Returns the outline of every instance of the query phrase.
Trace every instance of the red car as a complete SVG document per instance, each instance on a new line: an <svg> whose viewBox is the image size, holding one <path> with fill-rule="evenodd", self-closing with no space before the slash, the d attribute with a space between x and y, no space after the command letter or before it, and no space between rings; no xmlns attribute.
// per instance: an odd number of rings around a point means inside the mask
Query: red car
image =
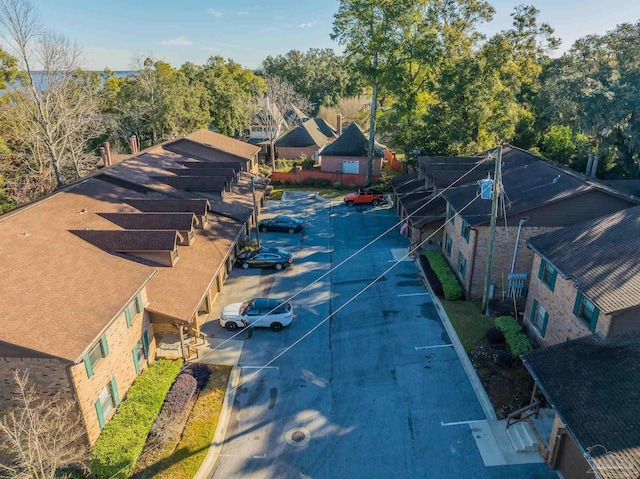
<svg viewBox="0 0 640 479"><path fill-rule="evenodd" d="M349 207L351 207L355 204L370 204L376 206L383 202L384 202L384 197L382 192L377 190L371 189L360 189L356 192L347 194L344 199L345 204Z"/></svg>

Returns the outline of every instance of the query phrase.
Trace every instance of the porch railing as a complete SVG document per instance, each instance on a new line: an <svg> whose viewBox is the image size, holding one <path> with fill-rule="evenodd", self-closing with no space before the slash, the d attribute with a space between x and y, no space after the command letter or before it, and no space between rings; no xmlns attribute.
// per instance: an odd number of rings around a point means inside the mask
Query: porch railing
<svg viewBox="0 0 640 479"><path fill-rule="evenodd" d="M528 405L520 409L509 414L507 418L506 429L508 429L512 425L517 423L523 421L532 416L538 417L539 409L540 411L541 401L537 397L533 397L532 402Z"/></svg>

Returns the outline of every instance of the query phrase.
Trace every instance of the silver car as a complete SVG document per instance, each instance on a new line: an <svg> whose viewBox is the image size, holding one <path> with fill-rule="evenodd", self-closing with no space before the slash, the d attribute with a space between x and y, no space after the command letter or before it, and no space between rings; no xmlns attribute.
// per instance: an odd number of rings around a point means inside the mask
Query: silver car
<svg viewBox="0 0 640 479"><path fill-rule="evenodd" d="M256 298L251 300L240 303L233 303L225 307L221 312L220 325L230 331L234 331L240 328L249 326L260 327L268 327L274 331L280 331L282 328L291 324L293 317L293 309L290 303L274 299L262 298Z"/></svg>

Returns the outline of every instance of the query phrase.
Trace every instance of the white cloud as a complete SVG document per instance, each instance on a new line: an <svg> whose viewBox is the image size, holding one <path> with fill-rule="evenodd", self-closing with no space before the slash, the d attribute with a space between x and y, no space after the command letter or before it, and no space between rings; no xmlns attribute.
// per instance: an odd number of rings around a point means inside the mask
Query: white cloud
<svg viewBox="0 0 640 479"><path fill-rule="evenodd" d="M235 14L240 16L241 15L249 15L250 13L250 12L246 10L242 10L240 11L236 11Z"/></svg>
<svg viewBox="0 0 640 479"><path fill-rule="evenodd" d="M297 25L298 28L309 28L316 23L316 21L312 21L314 22L302 23Z"/></svg>
<svg viewBox="0 0 640 479"><path fill-rule="evenodd" d="M220 11L216 10L212 8L209 8L206 13L213 16L217 17L221 17L224 16L224 13Z"/></svg>
<svg viewBox="0 0 640 479"><path fill-rule="evenodd" d="M187 46L192 45L191 41L187 40L185 36L180 36L178 37L173 39L161 41L159 43L164 45L177 46Z"/></svg>

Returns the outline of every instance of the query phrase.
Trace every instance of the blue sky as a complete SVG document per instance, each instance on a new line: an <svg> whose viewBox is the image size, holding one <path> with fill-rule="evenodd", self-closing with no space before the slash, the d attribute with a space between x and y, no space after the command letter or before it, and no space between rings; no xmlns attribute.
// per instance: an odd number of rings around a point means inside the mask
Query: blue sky
<svg viewBox="0 0 640 479"><path fill-rule="evenodd" d="M33 0L46 26L75 40L84 51L84 66L89 69L98 70L108 67L114 70L128 70L135 55L152 53L154 57L168 62L177 67L187 61L202 63L211 55L220 55L234 60L249 68L256 68L266 56L283 54L292 49L305 51L310 48L330 47L340 52L340 47L329 38L334 14L338 10L339 0L181 0L104 0L99 2L83 0ZM510 13L515 5L522 3L534 4L541 12L541 19L551 24L563 42L562 50L569 47L576 39L591 33L602 34L623 22L637 22L640 18L640 2L636 0L538 0L524 1L490 0L498 12L493 21L480 29L489 35L510 26Z"/></svg>

